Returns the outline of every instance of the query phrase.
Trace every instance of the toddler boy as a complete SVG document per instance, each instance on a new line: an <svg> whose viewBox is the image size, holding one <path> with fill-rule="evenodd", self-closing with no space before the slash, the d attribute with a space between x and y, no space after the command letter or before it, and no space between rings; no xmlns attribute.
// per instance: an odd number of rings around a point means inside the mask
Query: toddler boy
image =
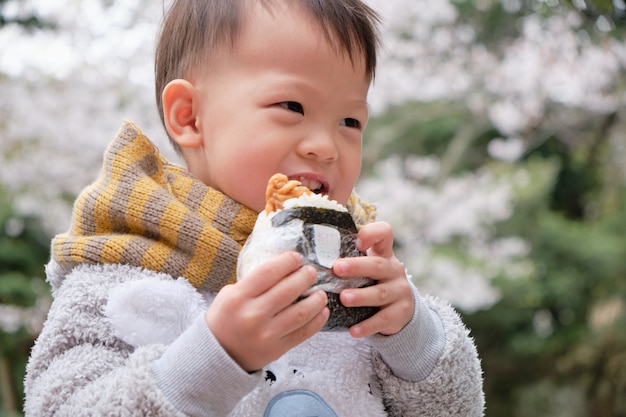
<svg viewBox="0 0 626 417"><path fill-rule="evenodd" d="M186 162L186 170L168 163L133 123L125 124L107 151L101 176L77 198L70 232L55 237L47 271L55 299L46 324L32 352L26 376L26 415L34 415L273 416L480 416L483 412L481 370L473 342L453 308L437 299L419 296L393 252L393 234L388 224L372 221L372 211L352 193L360 171L362 133L368 120L367 93L375 72L377 43L376 15L359 0L175 0L165 19L156 54L156 80L159 109L169 137ZM379 313L343 332L320 332L329 316L326 294L321 290L295 302L316 280L316 272L295 253L284 253L256 267L243 280L235 282L237 256L264 204L267 180L278 171L347 206L361 225L357 245L369 256L336 260L332 272L341 277L368 276L376 285L341 292L341 301L346 307L379 306Z"/></svg>

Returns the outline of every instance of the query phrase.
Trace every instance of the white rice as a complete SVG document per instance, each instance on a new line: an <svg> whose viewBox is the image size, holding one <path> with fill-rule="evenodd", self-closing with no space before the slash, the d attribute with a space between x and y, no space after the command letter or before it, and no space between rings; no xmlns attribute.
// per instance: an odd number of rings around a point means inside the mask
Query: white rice
<svg viewBox="0 0 626 417"><path fill-rule="evenodd" d="M346 212L348 210L342 205L334 200L330 200L327 195L324 195L312 193L313 194L304 194L297 198L292 198L285 201L283 205L285 209L296 207L316 207L325 209L329 209L342 212Z"/></svg>

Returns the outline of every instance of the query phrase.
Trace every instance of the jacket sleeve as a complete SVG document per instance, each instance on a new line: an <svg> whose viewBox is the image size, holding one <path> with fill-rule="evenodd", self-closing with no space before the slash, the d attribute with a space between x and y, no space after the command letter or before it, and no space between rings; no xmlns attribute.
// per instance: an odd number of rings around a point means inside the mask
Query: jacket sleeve
<svg viewBox="0 0 626 417"><path fill-rule="evenodd" d="M391 336L376 335L370 339L374 349L373 360L374 369L380 380L385 406L390 416L412 416L435 417L443 416L468 417L481 417L484 412L484 399L481 366L473 340L458 314L448 303L431 297L421 297L413 287L416 304L416 310L412 321L398 334Z"/></svg>
<svg viewBox="0 0 626 417"><path fill-rule="evenodd" d="M135 268L125 268L118 265L101 266L79 266L57 283L52 279L54 301L43 329L31 352L25 380L25 416L52 416L99 415L124 416L181 416L194 414L180 408L159 384L155 375L155 364L178 352L192 340L195 346L183 349L184 353L197 356L186 357L187 361L198 365L204 375L197 381L208 395L196 399L195 409L215 407L214 412L201 414L208 416L224 416L234 407L236 398L241 398L254 387L259 377L242 372L234 366L218 367L219 373L211 371L215 364L207 360L207 352L214 348L221 349L214 341L207 329L195 324L190 327L170 344L155 343L134 347L119 339L103 313L111 288L128 281L143 278L152 273ZM161 384L169 382L171 361L160 368ZM210 404L211 398L220 398L219 405ZM228 397L220 392L229 386ZM150 279L166 279L155 274ZM239 391L233 392L233 385Z"/></svg>

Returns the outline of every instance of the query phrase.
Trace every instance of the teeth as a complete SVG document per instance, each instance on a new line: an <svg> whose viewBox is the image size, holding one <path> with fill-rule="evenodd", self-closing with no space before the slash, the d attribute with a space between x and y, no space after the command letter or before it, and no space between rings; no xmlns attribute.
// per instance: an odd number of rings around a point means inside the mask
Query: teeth
<svg viewBox="0 0 626 417"><path fill-rule="evenodd" d="M320 190L322 187L322 183L318 181L307 179L301 177L299 180L302 184L304 186L308 188L312 191L314 192Z"/></svg>

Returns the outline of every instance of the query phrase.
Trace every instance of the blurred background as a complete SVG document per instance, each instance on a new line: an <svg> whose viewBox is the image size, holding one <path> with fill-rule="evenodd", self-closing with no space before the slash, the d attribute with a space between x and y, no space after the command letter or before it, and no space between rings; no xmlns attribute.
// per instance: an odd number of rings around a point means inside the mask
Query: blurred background
<svg viewBox="0 0 626 417"><path fill-rule="evenodd" d="M368 0L383 18L384 47L370 99L372 114L365 138L363 175L356 191L379 207L380 217L395 226L397 252L422 292L448 299L462 314L475 339L483 365L488 416L626 417L626 40L626 4L621 0ZM171 160L178 161L167 143L154 106L152 60L156 31L167 2L141 0L0 0L0 416L21 416L22 381L29 350L41 328L51 299L44 275L51 236L68 228L72 199L98 174L104 149L124 120L134 120Z"/></svg>

